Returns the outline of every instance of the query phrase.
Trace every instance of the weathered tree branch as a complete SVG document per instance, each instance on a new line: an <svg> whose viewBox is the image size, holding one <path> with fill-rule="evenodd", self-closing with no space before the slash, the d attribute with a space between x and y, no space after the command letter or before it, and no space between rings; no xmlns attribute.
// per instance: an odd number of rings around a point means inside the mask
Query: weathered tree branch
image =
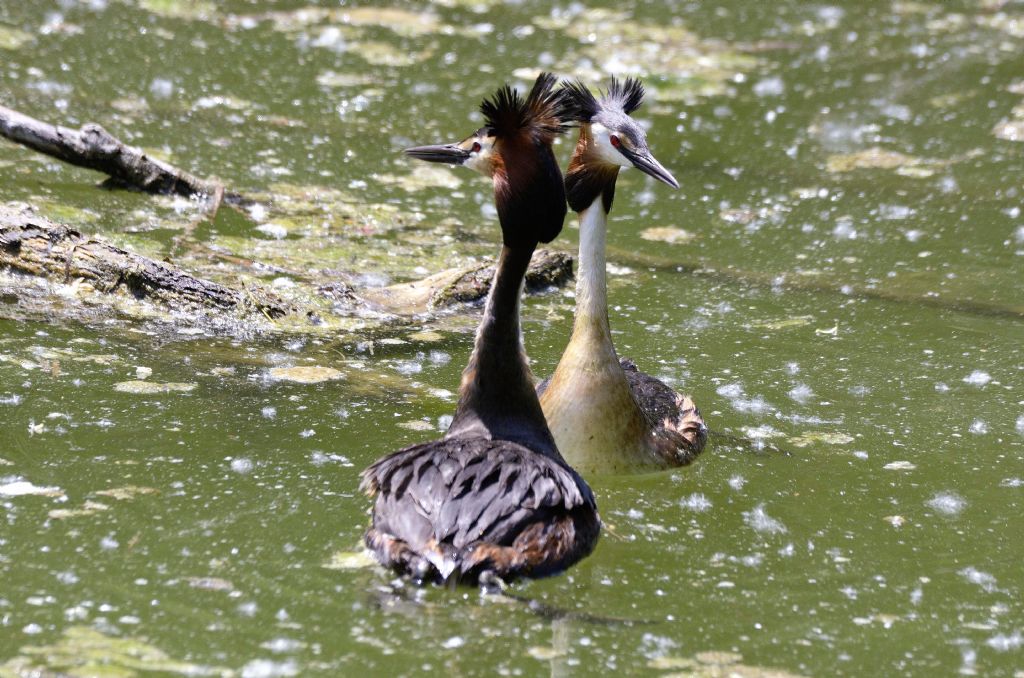
<svg viewBox="0 0 1024 678"><path fill-rule="evenodd" d="M58 224L25 210L15 210L0 205L0 267L65 283L81 278L103 293L124 290L136 298L153 300L172 308L187 304L228 311L236 311L241 315L255 311L270 318L281 317L294 310L284 302L263 290L249 289L238 291L213 282L195 277L172 265L137 255L100 240L87 237L66 225Z"/></svg>
<svg viewBox="0 0 1024 678"><path fill-rule="evenodd" d="M119 183L153 193L200 197L209 201L211 212L215 212L222 199L237 200L239 196L227 193L219 182L202 179L162 161L147 156L142 150L125 144L95 123L88 123L76 130L43 122L6 107L0 106L0 135L12 141L74 165L103 172Z"/></svg>
<svg viewBox="0 0 1024 678"><path fill-rule="evenodd" d="M311 331L321 322L356 316L367 310L377 311L381 323L399 323L460 303L476 301L487 295L494 272L494 264L484 264L443 271L422 280L378 289L355 289L341 277L308 292L340 303L331 311L305 297L305 302L286 301L258 285L235 288L201 279L174 265L129 252L100 239L88 237L70 227L46 219L25 206L0 204L0 270L30 275L65 284L81 281L97 292L92 303L122 296L153 303L174 315L176 322L209 326L211 317L233 321L213 323L215 331L241 335L263 326L262 319L294 318L297 322L287 323L287 331ZM566 284L572 277L572 257L564 253L542 250L536 253L527 274L527 290L535 291ZM13 289L14 298L22 296L16 285Z"/></svg>

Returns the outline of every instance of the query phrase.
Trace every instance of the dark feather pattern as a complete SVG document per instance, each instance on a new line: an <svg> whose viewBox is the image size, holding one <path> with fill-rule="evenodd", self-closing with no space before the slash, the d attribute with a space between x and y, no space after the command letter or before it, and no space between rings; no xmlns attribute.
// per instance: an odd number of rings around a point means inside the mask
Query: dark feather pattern
<svg viewBox="0 0 1024 678"><path fill-rule="evenodd" d="M372 526L365 539L386 566L427 580L475 582L481 573L487 570L502 577L541 576L558 572L589 554L597 540L600 524L592 491L569 466L515 443L479 438L454 438L411 446L380 459L362 473L361 489L376 498Z"/></svg>
<svg viewBox="0 0 1024 678"><path fill-rule="evenodd" d="M623 81L612 78L608 91L603 100L606 107L615 107L621 109L627 116L639 108L645 95L644 87L638 78L628 77Z"/></svg>
<svg viewBox="0 0 1024 678"><path fill-rule="evenodd" d="M700 412L689 396L680 395L663 382L640 371L632 360L621 357L620 364L624 372L633 398L650 427L648 440L652 450L663 464L670 466L682 466L693 462L702 452L707 441L708 431ZM550 376L537 385L538 397L542 396L551 382Z"/></svg>
<svg viewBox="0 0 1024 678"><path fill-rule="evenodd" d="M645 93L641 80L628 76L623 82L613 77L606 93L602 93L600 101L580 80L566 83L563 87L570 111L571 119L579 123L589 123L601 110L619 112L629 115L642 105Z"/></svg>
<svg viewBox="0 0 1024 678"><path fill-rule="evenodd" d="M689 397L680 395L663 382L640 371L632 360L622 357L620 364L624 371L633 397L651 425L651 442L659 456L671 465L686 465L695 460L703 450L707 440L707 428L697 407Z"/></svg>
<svg viewBox="0 0 1024 678"><path fill-rule="evenodd" d="M556 136L568 130L572 110L564 89L555 90L556 76L546 72L539 75L525 101L517 90L506 84L491 98L482 103L480 109L485 119L485 124L496 138L509 138L528 132L538 143L549 142Z"/></svg>

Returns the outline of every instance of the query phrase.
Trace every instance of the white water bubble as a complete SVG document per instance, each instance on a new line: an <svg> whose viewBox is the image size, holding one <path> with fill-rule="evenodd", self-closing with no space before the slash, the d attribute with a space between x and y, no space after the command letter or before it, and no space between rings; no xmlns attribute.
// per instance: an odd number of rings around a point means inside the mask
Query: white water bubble
<svg viewBox="0 0 1024 678"><path fill-rule="evenodd" d="M442 366L448 364L451 359L451 355L446 352L438 350L431 350L429 354L429 359L432 364Z"/></svg>
<svg viewBox="0 0 1024 678"><path fill-rule="evenodd" d="M247 458L236 458L231 460L230 465L231 470L239 474L244 475L249 473L254 469L254 464L252 460Z"/></svg>
<svg viewBox="0 0 1024 678"><path fill-rule="evenodd" d="M1024 644L1024 637L1019 630L1010 635L1005 635L1001 634L994 636L986 641L987 645L999 652L1003 652L1020 649Z"/></svg>
<svg viewBox="0 0 1024 678"><path fill-rule="evenodd" d="M990 593L996 591L997 580L992 574L979 570L971 565L957 572L969 582L980 587L986 592Z"/></svg>
<svg viewBox="0 0 1024 678"><path fill-rule="evenodd" d="M938 512L948 516L953 516L957 515L963 511L967 504L966 500L954 493L950 492L939 492L926 502L926 505Z"/></svg>
<svg viewBox="0 0 1024 678"><path fill-rule="evenodd" d="M174 85L171 80L164 78L156 78L151 81L149 89L152 95L159 99L165 99L171 97L174 92Z"/></svg>
<svg viewBox="0 0 1024 678"><path fill-rule="evenodd" d="M753 90L754 94L759 97L780 96L785 93L785 86L781 77L775 76L771 76L762 79L753 85Z"/></svg>
<svg viewBox="0 0 1024 678"><path fill-rule="evenodd" d="M804 404L810 400L813 395L813 390L808 385L800 383L794 386L788 393L789 397L796 402L800 404Z"/></svg>
<svg viewBox="0 0 1024 678"><path fill-rule="evenodd" d="M460 636L452 636L446 640L442 643L442 647L446 649L453 649L458 648L463 646L466 642L464 638Z"/></svg>
<svg viewBox="0 0 1024 678"><path fill-rule="evenodd" d="M683 497L679 502L681 507L695 512L704 512L708 510L712 507L712 502L702 493L693 493L687 497Z"/></svg>
<svg viewBox="0 0 1024 678"><path fill-rule="evenodd" d="M274 419L277 414L277 409L272 406L267 406L262 408L261 413L262 416L267 419Z"/></svg>
<svg viewBox="0 0 1024 678"><path fill-rule="evenodd" d="M983 386L987 384L991 381L991 377L987 372L980 370L974 370L966 377L964 377L963 381L968 384L978 386Z"/></svg>
<svg viewBox="0 0 1024 678"><path fill-rule="evenodd" d="M980 435L988 433L988 426L986 422L979 419L975 419L971 424L969 428L969 432L973 434Z"/></svg>
<svg viewBox="0 0 1024 678"><path fill-rule="evenodd" d="M293 660L288 660L281 662L265 659L256 659L247 663L242 669L241 674L243 678L273 678L293 676L298 675L299 671L297 663Z"/></svg>
<svg viewBox="0 0 1024 678"><path fill-rule="evenodd" d="M851 219L845 218L841 218L837 222L832 231L832 235L836 238L842 240L852 240L857 238L857 231Z"/></svg>
<svg viewBox="0 0 1024 678"><path fill-rule="evenodd" d="M730 477L728 481L729 486L734 490L738 491L743 488L747 481L742 475L737 474Z"/></svg>
<svg viewBox="0 0 1024 678"><path fill-rule="evenodd" d="M1017 418L1015 426L1016 430L1019 434L1024 435L1024 413Z"/></svg>
<svg viewBox="0 0 1024 678"><path fill-rule="evenodd" d="M765 534L775 534L787 532L787 529L782 522L768 515L765 510L764 504L760 504L750 511L743 512L744 522L750 527L756 531Z"/></svg>

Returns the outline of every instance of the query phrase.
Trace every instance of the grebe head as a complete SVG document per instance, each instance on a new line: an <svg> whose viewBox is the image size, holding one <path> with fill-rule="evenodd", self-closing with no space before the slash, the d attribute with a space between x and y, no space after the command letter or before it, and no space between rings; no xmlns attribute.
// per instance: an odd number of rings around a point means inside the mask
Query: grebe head
<svg viewBox="0 0 1024 678"><path fill-rule="evenodd" d="M467 138L457 143L422 146L407 149L403 152L411 157L431 162L437 162L464 166L488 177L492 176L494 172L493 156L494 146L496 139L488 127L482 127Z"/></svg>
<svg viewBox="0 0 1024 678"><path fill-rule="evenodd" d="M562 177L551 147L555 137L568 129L572 117L566 89L555 90L556 76L541 72L526 99L507 84L480 105L485 125L461 142L405 149L406 155L423 160L465 166L492 179L504 243L509 246L550 242L560 231L567 211Z"/></svg>
<svg viewBox="0 0 1024 678"><path fill-rule="evenodd" d="M598 99L579 81L567 84L564 88L573 108L573 116L582 128L581 144L586 144L586 151L580 160L590 164L624 168L634 167L662 182L676 188L680 187L673 175L656 160L648 147L644 129L629 115L642 104L645 89L639 80L631 77L622 82L613 78L607 92Z"/></svg>

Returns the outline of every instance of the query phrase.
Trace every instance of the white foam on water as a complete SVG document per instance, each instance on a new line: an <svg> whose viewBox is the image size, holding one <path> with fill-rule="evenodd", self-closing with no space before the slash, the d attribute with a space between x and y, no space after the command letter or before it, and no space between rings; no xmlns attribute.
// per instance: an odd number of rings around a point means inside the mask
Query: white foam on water
<svg viewBox="0 0 1024 678"><path fill-rule="evenodd" d="M997 590L997 580L992 574L979 570L972 566L969 566L958 571L958 574L964 577L967 581L980 587L985 591L990 593Z"/></svg>
<svg viewBox="0 0 1024 678"><path fill-rule="evenodd" d="M974 370L967 376L963 378L963 381L968 384L978 386L983 386L987 384L992 380L991 375L984 371L980 370Z"/></svg>
<svg viewBox="0 0 1024 678"><path fill-rule="evenodd" d="M787 532L787 529L782 522L767 515L763 504L760 504L750 511L743 512L744 522L750 527L756 531L765 534L777 534Z"/></svg>
<svg viewBox="0 0 1024 678"><path fill-rule="evenodd" d="M926 502L927 505L938 512L948 516L953 516L957 515L963 511L967 504L966 500L954 493L948 492L939 492Z"/></svg>
<svg viewBox="0 0 1024 678"><path fill-rule="evenodd" d="M704 512L708 510L712 507L712 502L702 493L693 493L687 497L683 497L679 502L681 507L696 512Z"/></svg>

